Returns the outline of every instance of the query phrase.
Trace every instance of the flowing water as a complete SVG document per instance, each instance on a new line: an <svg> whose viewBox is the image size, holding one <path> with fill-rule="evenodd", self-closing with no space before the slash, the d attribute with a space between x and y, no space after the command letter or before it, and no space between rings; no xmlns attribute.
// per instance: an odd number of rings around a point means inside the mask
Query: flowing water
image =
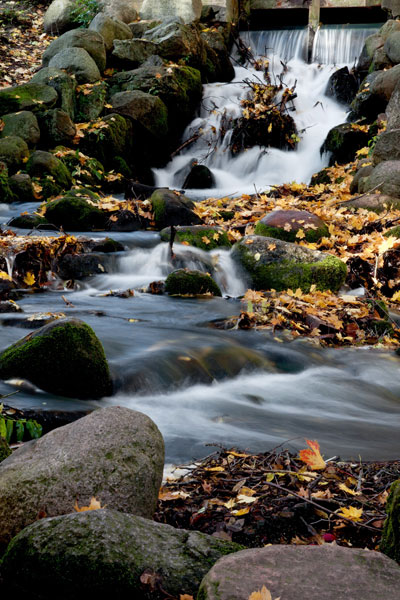
<svg viewBox="0 0 400 600"><path fill-rule="evenodd" d="M263 452L283 442L295 449L304 446L304 437L319 440L326 455L340 454L343 458L386 459L399 457L400 359L388 352L368 349L346 350L321 350L303 339L290 342L275 338L266 331L222 331L209 326L212 322L240 312L240 296L248 286L226 250L207 253L197 249L175 245L176 261L172 265L167 244L161 243L157 232L113 233L127 250L118 254L112 272L83 281L75 291L53 289L45 294L28 294L20 301L24 314L0 315L1 329L0 350L28 333L26 318L36 313L60 311L83 319L92 326L104 345L116 382L116 395L94 403L63 399L38 391L34 395L23 390L11 399L15 406L67 409L117 404L143 411L154 419L164 435L168 462L186 462L209 453L206 443L217 442ZM362 41L372 30L359 28L318 35L314 52L319 61L332 64L307 64L301 59L306 35L301 29L288 32L252 32L247 40L256 53L264 53L264 48L274 48L275 56L270 60L279 68L281 58L289 65L285 80L291 86L297 78L296 122L305 132L297 152L253 149L232 160L226 150L227 140L212 154L203 138L156 175L159 184L172 186L173 174L191 158L209 154L204 160L214 172L218 186L213 195L247 191L290 180L305 181L326 162L319 155L319 147L330 127L344 120L344 109L322 94L334 64L352 63L361 50ZM224 298L202 299L181 299L146 294L141 289L152 281L164 279L177 265L211 272L223 290ZM188 129L186 136L201 120L204 128L217 127L224 109L239 115L239 103L245 92L239 82L256 74L245 67L237 67L235 83L205 86L205 95L199 117ZM6 222L11 216L37 207L33 205L0 205L0 222ZM135 289L134 297L122 298L105 295L110 289ZM9 393L13 388L8 384L0 382L0 394ZM65 295L75 308L67 308L61 295ZM336 50L336 60L328 51L328 47ZM215 114L206 109L215 105ZM9 269L14 263L9 256Z"/></svg>

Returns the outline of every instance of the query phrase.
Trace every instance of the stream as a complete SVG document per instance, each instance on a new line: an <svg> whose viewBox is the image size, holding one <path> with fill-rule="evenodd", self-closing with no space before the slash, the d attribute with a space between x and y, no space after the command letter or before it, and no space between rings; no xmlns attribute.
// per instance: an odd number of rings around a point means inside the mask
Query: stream
<svg viewBox="0 0 400 600"><path fill-rule="evenodd" d="M9 402L13 406L68 410L119 404L147 413L156 423L166 440L166 463L188 462L213 451L204 444L218 443L258 451L266 451L280 444L293 449L304 447L304 437L318 440L326 457L338 455L345 459L383 460L398 458L400 453L400 359L391 352L372 349L322 349L301 338L292 342L265 331L219 330L211 323L240 312L240 296L248 288L242 274L237 272L228 250L217 250L207 253L195 248L175 245L179 266L211 272L223 291L224 298L182 299L148 294L140 290L151 282L163 279L178 265L170 262L168 247L155 232L112 233L126 250L116 254L111 271L78 283L76 290L50 290L44 293L27 294L18 302L25 313L0 315L1 328L0 351L28 333L26 318L37 313L59 312L80 318L92 326L104 346L116 383L116 395L97 402L58 398L38 390L35 394L21 389ZM263 54L266 48L274 48L274 54L268 53L277 77L284 62L288 67L283 79L289 87L296 81L295 119L302 138L296 151L253 148L234 158L228 154L229 130L215 151L216 137L223 114L238 116L241 99L247 94L243 78L255 78L260 75L250 68L237 65L235 80L231 83L206 85L199 113L184 134L184 141L201 126L205 134L164 168L155 172L157 185L177 187L176 172L194 158L212 170L216 180L216 189L190 191L189 196L196 199L246 193L289 181L308 182L312 174L327 165L327 157L319 155L319 149L331 127L346 120L344 108L324 95L328 78L337 67L345 64L352 65L360 53L365 38L377 29L368 26L323 28L316 36L312 65L303 61L306 33L304 29L252 32L243 36L255 54ZM33 211L37 204L0 205L0 224L23 211ZM104 295L110 290L123 290L134 289L134 296L126 298ZM9 393L15 388L0 381L0 395ZM90 233L90 237L103 238L105 233ZM62 294L75 306L66 307Z"/></svg>

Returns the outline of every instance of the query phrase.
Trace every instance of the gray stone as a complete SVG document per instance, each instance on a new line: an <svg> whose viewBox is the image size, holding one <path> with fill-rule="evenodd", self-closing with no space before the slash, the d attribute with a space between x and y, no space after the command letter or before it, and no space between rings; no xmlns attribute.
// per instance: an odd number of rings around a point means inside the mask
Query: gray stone
<svg viewBox="0 0 400 600"><path fill-rule="evenodd" d="M112 54L114 61L123 67L125 64L127 68L134 68L139 66L149 58L149 57L158 53L158 45L147 40L141 39L133 39L131 40L115 40Z"/></svg>
<svg viewBox="0 0 400 600"><path fill-rule="evenodd" d="M12 191L14 195L16 200L22 202L30 202L34 201L34 192L31 178L28 174L22 173L18 173L9 177L9 184Z"/></svg>
<svg viewBox="0 0 400 600"><path fill-rule="evenodd" d="M336 163L341 164L345 164L354 160L357 150L363 148L367 143L369 138L368 133L359 129L354 129L351 123L343 123L332 128L329 132L321 148L321 153L326 152L330 152L329 165L332 166Z"/></svg>
<svg viewBox="0 0 400 600"><path fill-rule="evenodd" d="M44 31L52 35L59 35L72 28L78 26L78 24L72 22L71 15L72 7L73 9L76 0L53 0L45 13L43 23Z"/></svg>
<svg viewBox="0 0 400 600"><path fill-rule="evenodd" d="M49 517L71 513L76 501L79 506L87 506L93 496L105 507L151 519L155 510L162 477L164 461L164 443L158 428L150 418L139 412L118 406L95 410L87 416L55 430L15 451L0 467L0 546L6 544L22 529L36 520L39 512L44 510Z"/></svg>
<svg viewBox="0 0 400 600"><path fill-rule="evenodd" d="M161 2L158 0L144 0L143 4L140 11L140 17L143 19L157 19L162 21L171 17L180 17L186 24L200 18L202 9L202 4L201 0L165 0Z"/></svg>
<svg viewBox="0 0 400 600"><path fill-rule="evenodd" d="M368 122L373 122L377 117L379 113L384 112L387 102L385 98L371 92L371 88L375 79L378 77L379 72L369 73L362 83L358 92L351 105L351 111L347 120L353 122L359 119L367 119Z"/></svg>
<svg viewBox="0 0 400 600"><path fill-rule="evenodd" d="M385 71L379 72L376 77L371 84L370 88L372 93L387 101L389 101L392 94L397 84L400 80L400 65L397 65L392 68Z"/></svg>
<svg viewBox="0 0 400 600"><path fill-rule="evenodd" d="M39 119L40 129L42 133L43 142L45 142L51 147L60 144L70 144L74 138L76 133L76 127L66 112L59 108L55 108L44 112L39 115Z"/></svg>
<svg viewBox="0 0 400 600"><path fill-rule="evenodd" d="M379 48L383 46L384 42L382 38L379 33L370 35L365 40L363 48L356 67L357 71L365 72L369 70L373 57L375 51Z"/></svg>
<svg viewBox="0 0 400 600"><path fill-rule="evenodd" d="M396 31L400 31L400 22L396 20L390 19L386 21L379 31L379 34L385 43L390 34Z"/></svg>
<svg viewBox="0 0 400 600"><path fill-rule="evenodd" d="M0 134L0 137L14 136L16 135L23 139L28 145L35 145L39 142L40 136L40 131L38 121L34 113L27 111L21 111L16 113L10 113L2 116L1 118L4 122L4 126Z"/></svg>
<svg viewBox="0 0 400 600"><path fill-rule="evenodd" d="M389 58L393 63L397 65L400 61L400 31L395 31L389 35L386 40L384 47L385 52Z"/></svg>
<svg viewBox="0 0 400 600"><path fill-rule="evenodd" d="M103 111L106 100L107 88L107 84L103 81L98 81L90 87L80 89L76 97L76 117L78 122L83 122L94 121L100 116Z"/></svg>
<svg viewBox="0 0 400 600"><path fill-rule="evenodd" d="M382 0L381 6L383 10L385 10L393 20L400 16L400 0Z"/></svg>
<svg viewBox="0 0 400 600"><path fill-rule="evenodd" d="M148 93L137 90L117 93L111 98L110 102L112 105L112 111L121 115L130 117L140 123L145 128L156 138L161 138L166 136L168 132L168 111L164 103L161 99Z"/></svg>
<svg viewBox="0 0 400 600"><path fill-rule="evenodd" d="M40 589L41 597L45 599L63 598L63 600L84 600L108 596L141 600L151 597L151 580L159 582L162 589L172 597L179 598L181 594L195 595L203 577L214 563L222 556L241 549L239 545L197 532L176 528L112 509L110 504L109 508L41 520L31 525L12 541L3 560L2 573L6 581L23 595L33 589ZM149 582L146 586L146 572Z"/></svg>
<svg viewBox="0 0 400 600"><path fill-rule="evenodd" d="M400 129L394 129L381 133L378 137L372 155L373 164L376 165L383 161L394 160L400 160Z"/></svg>
<svg viewBox="0 0 400 600"><path fill-rule="evenodd" d="M56 261L56 266L55 271L62 280L78 280L93 276L94 275L99 275L110 272L110 267L112 263L112 260L110 256L91 252L92 253L76 254L65 254Z"/></svg>
<svg viewBox="0 0 400 600"><path fill-rule="evenodd" d="M374 167L370 158L368 158L361 162L357 165L358 169L354 176L352 181L350 184L350 193L355 194L359 189L359 181L364 178L368 177L373 171Z"/></svg>
<svg viewBox="0 0 400 600"><path fill-rule="evenodd" d="M153 28L161 24L161 22L157 20L143 20L135 22L129 24L129 27L132 33L134 38L142 38L144 33Z"/></svg>
<svg viewBox="0 0 400 600"><path fill-rule="evenodd" d="M386 108L387 124L387 130L397 129L400 128L400 81L395 87L389 102Z"/></svg>
<svg viewBox="0 0 400 600"><path fill-rule="evenodd" d="M11 174L17 171L22 166L23 162L29 155L28 145L26 143L21 137L14 135L6 137L0 139L0 161L6 164L9 172Z"/></svg>
<svg viewBox="0 0 400 600"><path fill-rule="evenodd" d="M104 71L106 64L106 53L104 40L100 34L96 31L82 28L66 32L50 44L43 54L42 58L43 66L50 66L51 59L59 53L64 50L72 48L83 48L89 54L96 64L100 72Z"/></svg>
<svg viewBox="0 0 400 600"><path fill-rule="evenodd" d="M375 193L367 193L360 197L345 203L346 208L361 208L379 213L392 208L400 208L400 199L383 194ZM369 185L367 186L368 178L365 186L368 191ZM359 188L360 193L364 191Z"/></svg>
<svg viewBox="0 0 400 600"><path fill-rule="evenodd" d="M235 72L230 58L228 49L225 43L224 36L218 30L210 29L201 32L201 37L206 44L206 48L208 61L207 62L208 69L207 73L208 77L208 81L218 81L229 82L234 78ZM210 62L212 67L210 70Z"/></svg>
<svg viewBox="0 0 400 600"><path fill-rule="evenodd" d="M58 93L50 86L37 83L29 83L9 88L4 88L0 90L0 115L16 112L24 110L36 112L48 108L52 108L56 103L58 99Z"/></svg>
<svg viewBox="0 0 400 600"><path fill-rule="evenodd" d="M131 30L127 24L121 21L112 18L102 13L98 13L90 24L89 29L97 32L102 36L105 45L106 51L112 51L114 44L114 40L120 40L131 39L133 35Z"/></svg>
<svg viewBox="0 0 400 600"><path fill-rule="evenodd" d="M379 47L381 48L376 49L373 55L373 59L370 68L371 71L376 71L386 69L390 69L393 65L392 61L388 57L385 52L383 47Z"/></svg>
<svg viewBox="0 0 400 600"><path fill-rule="evenodd" d="M278 545L242 551L220 559L212 568L202 581L198 598L205 600L243 600L249 598L252 593L266 586L274 599L280 597L284 600L367 600L392 600L397 597L400 581L400 566L380 553L367 550L346 548L336 545L325 545L319 546L294 546Z"/></svg>
<svg viewBox="0 0 400 600"><path fill-rule="evenodd" d="M76 48L68 48L61 51L52 58L49 63L49 67L54 67L60 69L64 69L69 73L75 75L77 82L81 84L89 83L93 83L101 79L100 72L95 62L87 52L87 51L82 48L74 47Z"/></svg>
<svg viewBox="0 0 400 600"><path fill-rule="evenodd" d="M31 80L32 83L44 84L55 89L58 94L58 100L57 105L69 115L72 120L74 120L75 110L75 100L76 80L68 75L65 71L50 67L47 67L34 74Z"/></svg>
<svg viewBox="0 0 400 600"><path fill-rule="evenodd" d="M127 24L130 23L138 18L138 10L143 0L100 0L100 4L102 8L102 12L107 16L120 21Z"/></svg>
<svg viewBox="0 0 400 600"><path fill-rule="evenodd" d="M396 198L400 198L400 160L390 160L382 162L377 165L369 176L366 183L366 190L378 190L382 194Z"/></svg>
<svg viewBox="0 0 400 600"><path fill-rule="evenodd" d="M172 190L160 188L152 193L150 200L152 205L152 209L154 213L154 219L157 229L160 230L172 225L196 225L201 223L200 219L193 211L195 205L190 199Z"/></svg>

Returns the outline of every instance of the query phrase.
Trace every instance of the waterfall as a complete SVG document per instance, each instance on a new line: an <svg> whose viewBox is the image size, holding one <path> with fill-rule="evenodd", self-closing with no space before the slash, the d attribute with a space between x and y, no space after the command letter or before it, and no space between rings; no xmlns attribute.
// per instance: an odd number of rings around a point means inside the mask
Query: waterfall
<svg viewBox="0 0 400 600"><path fill-rule="evenodd" d="M273 82L282 74L284 83L288 88L295 85L297 94L291 114L295 120L301 140L295 151L254 147L232 157L229 147L232 131L229 127L221 138L221 126L226 122L241 115L241 102L248 94L249 88L243 82L247 79L253 81L259 80L261 74L248 65L241 66L236 62L235 79L226 85L220 83L205 85L203 99L198 115L187 128L184 135L185 141L200 131L201 135L198 140L190 145L164 168L155 171L157 186L179 187L175 173L194 159L212 169L216 184L215 188L206 190L189 190L188 195L195 199L211 196L220 197L263 190L270 186L292 181L308 183L312 175L326 165L326 157L321 157L319 150L331 128L346 120L346 108L324 94L329 77L338 67L346 65L351 66L360 54L366 37L378 29L374 26L321 26L315 35L312 53L312 61L309 65L305 60L308 41L308 28L245 32L241 34L244 42L256 57L267 55L270 61L270 73Z"/></svg>

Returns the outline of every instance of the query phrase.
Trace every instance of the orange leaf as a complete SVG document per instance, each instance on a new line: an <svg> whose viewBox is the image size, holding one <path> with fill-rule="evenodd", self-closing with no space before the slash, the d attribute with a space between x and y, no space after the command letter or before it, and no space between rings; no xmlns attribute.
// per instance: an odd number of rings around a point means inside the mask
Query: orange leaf
<svg viewBox="0 0 400 600"><path fill-rule="evenodd" d="M299 456L300 460L301 460L307 464L307 466L313 470L325 469L326 464L320 452L320 447L317 441L306 440L306 442L311 449L305 449L300 451Z"/></svg>
<svg viewBox="0 0 400 600"><path fill-rule="evenodd" d="M92 497L88 506L84 506L80 507L78 506L77 499L74 506L75 511L79 512L83 512L91 510L95 510L103 508L98 500L94 497Z"/></svg>

